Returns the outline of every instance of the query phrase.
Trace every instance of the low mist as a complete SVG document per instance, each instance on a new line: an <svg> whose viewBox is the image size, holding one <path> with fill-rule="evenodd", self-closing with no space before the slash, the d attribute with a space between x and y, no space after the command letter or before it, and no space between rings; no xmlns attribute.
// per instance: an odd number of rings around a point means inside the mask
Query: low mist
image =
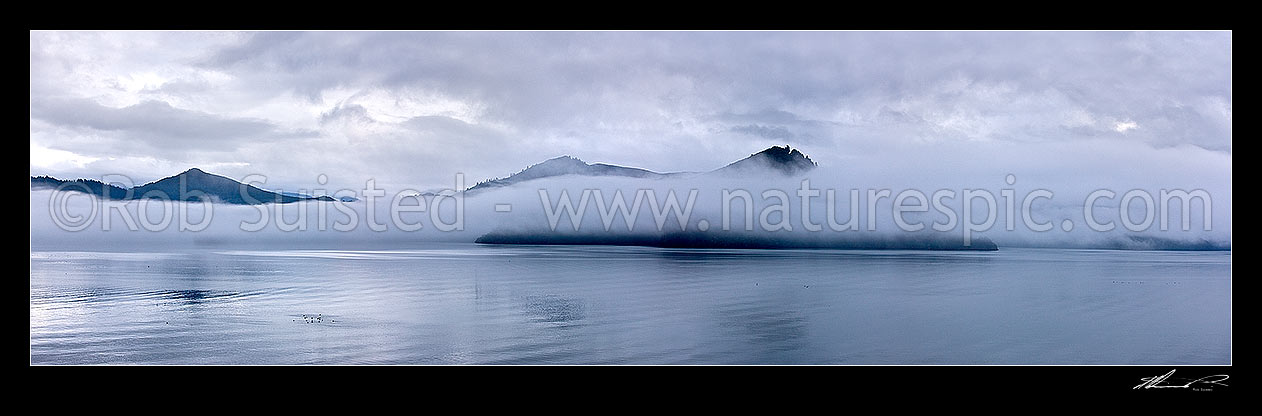
<svg viewBox="0 0 1262 416"><path fill-rule="evenodd" d="M864 241L927 235L962 242L984 238L1002 247L1058 247L1132 249L1221 249L1231 247L1231 156L1191 146L1161 148L1105 141L1077 141L1060 143L931 145L913 149L887 149L860 156L819 160L819 167L797 178L771 173L735 176L701 173L659 179L577 176L543 178L455 197L454 188L469 186L478 179L465 178L438 195L413 189L382 189L374 199L360 190L341 190L336 194L360 197L361 202L305 202L251 206L160 201L99 201L85 194L31 191L31 242L39 246L108 247L119 243L226 247L236 244L303 244L334 247L397 245L415 241L472 242L489 233L507 235L649 236L701 232L710 235L739 235L786 241L829 240ZM49 207L93 220L87 226L59 227ZM1175 197L1162 207L1162 192L1187 191L1188 227L1183 229L1184 201ZM1090 224L1082 206L1096 192ZM1125 195L1131 195L1126 219L1120 214ZM895 215L895 199L904 194L901 213ZM1028 195L1039 194L1024 210ZM993 199L995 211L987 221ZM965 211L965 195L972 196ZM209 206L210 222L203 220Z"/></svg>

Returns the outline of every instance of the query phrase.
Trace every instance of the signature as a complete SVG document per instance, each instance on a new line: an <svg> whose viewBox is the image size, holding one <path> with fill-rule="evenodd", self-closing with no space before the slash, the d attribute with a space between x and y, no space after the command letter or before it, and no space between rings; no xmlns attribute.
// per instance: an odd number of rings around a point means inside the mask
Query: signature
<svg viewBox="0 0 1262 416"><path fill-rule="evenodd" d="M1228 385L1222 382L1230 377L1227 375L1213 375L1191 380L1184 384L1161 384L1166 382L1175 383L1184 381L1188 379L1170 379L1176 370L1173 369L1166 374L1159 376L1141 378L1142 383L1132 388L1135 389L1170 388L1191 388L1195 385L1199 384L1212 385L1227 387Z"/></svg>

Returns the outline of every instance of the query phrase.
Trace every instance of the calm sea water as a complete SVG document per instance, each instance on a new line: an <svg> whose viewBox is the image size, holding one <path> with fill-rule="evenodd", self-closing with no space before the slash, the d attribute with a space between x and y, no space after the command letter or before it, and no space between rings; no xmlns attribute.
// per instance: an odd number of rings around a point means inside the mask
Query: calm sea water
<svg viewBox="0 0 1262 416"><path fill-rule="evenodd" d="M38 364L1231 364L1231 252L1159 252L1023 249L981 253L955 252L784 250L714 250L576 246L540 247L434 243L369 250L261 249L213 248L102 252L32 250L30 260L30 361Z"/></svg>

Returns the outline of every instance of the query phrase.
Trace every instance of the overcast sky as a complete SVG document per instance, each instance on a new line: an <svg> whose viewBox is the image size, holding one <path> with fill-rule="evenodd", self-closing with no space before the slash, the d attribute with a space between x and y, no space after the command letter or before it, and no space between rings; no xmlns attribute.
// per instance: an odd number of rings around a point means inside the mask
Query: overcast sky
<svg viewBox="0 0 1262 416"><path fill-rule="evenodd" d="M452 174L462 172L472 181L506 175L558 154L661 171L708 171L774 144L792 144L826 167L924 149L1068 145L1090 143L1133 149L1139 154L1172 149L1231 167L1231 32L1066 33L806 32L456 32L32 32L30 36L30 126L31 174L78 178L124 173L143 183L194 167L236 178L262 173L276 187L315 186L318 174L328 174L330 186L360 189L369 177L385 186L425 188L451 186ZM933 169L948 169L963 162L955 160Z"/></svg>

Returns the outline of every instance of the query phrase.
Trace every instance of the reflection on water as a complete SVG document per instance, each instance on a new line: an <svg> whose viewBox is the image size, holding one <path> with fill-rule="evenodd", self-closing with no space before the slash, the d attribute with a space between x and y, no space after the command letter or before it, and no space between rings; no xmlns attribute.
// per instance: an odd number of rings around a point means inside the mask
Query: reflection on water
<svg viewBox="0 0 1262 416"><path fill-rule="evenodd" d="M572 325L577 324L586 317L581 301L553 295L529 296L525 298L523 311L532 321Z"/></svg>
<svg viewBox="0 0 1262 416"><path fill-rule="evenodd" d="M203 290L165 290L161 291L153 292L153 295L163 299L171 300L183 305L198 305L210 302L227 301L244 298L250 295L238 292Z"/></svg>
<svg viewBox="0 0 1262 416"><path fill-rule="evenodd" d="M744 351L744 357L727 354L734 362L745 364L790 364L798 361L800 354L806 346L807 322L806 318L792 311L785 313L767 305L745 303L725 305L717 310L716 320L725 337L741 343L737 353Z"/></svg>
<svg viewBox="0 0 1262 416"><path fill-rule="evenodd" d="M701 250L630 247L430 245L370 250L253 250L220 246L160 252L77 252L31 251L31 362L38 364L87 363L227 364L429 363L796 364L1230 364L1230 252L1147 252L1011 249L995 252L956 252L785 250Z"/></svg>

